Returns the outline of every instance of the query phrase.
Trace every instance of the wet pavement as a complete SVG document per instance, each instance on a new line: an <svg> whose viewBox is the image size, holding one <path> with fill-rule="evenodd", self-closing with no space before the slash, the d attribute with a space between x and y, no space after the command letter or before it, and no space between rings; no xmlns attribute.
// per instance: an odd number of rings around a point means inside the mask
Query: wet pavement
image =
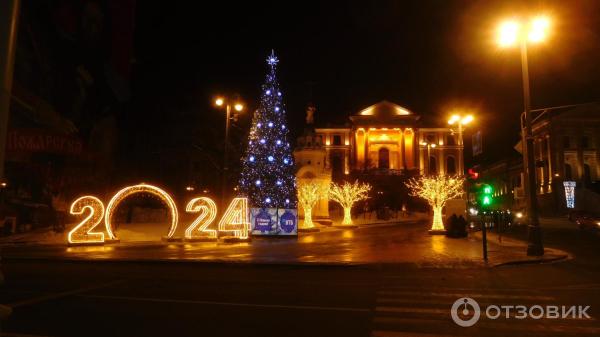
<svg viewBox="0 0 600 337"><path fill-rule="evenodd" d="M358 228L333 230L316 233L302 234L297 238L254 238L252 242L244 243L202 242L195 243L125 242L100 246L79 246L69 247L65 245L5 245L2 249L2 256L6 259L52 259L117 261L121 260L140 261L148 260L157 261L188 261L254 263L279 264L367 264L406 263L421 266L459 267L484 265L481 240L475 235L471 235L467 238L453 239L440 235L431 235L427 234L428 222L422 221L406 221L400 223L362 226ZM514 241L511 245L489 242L489 263L493 265L526 259L524 242ZM551 251L548 255L553 256Z"/></svg>

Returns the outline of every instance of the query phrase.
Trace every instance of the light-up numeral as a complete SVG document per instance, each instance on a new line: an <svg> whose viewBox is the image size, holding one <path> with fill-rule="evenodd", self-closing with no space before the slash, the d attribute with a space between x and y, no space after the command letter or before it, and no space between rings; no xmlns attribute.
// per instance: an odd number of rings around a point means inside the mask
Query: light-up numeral
<svg viewBox="0 0 600 337"><path fill-rule="evenodd" d="M91 196L84 196L75 200L72 204L70 210L70 214L75 215L80 215L87 211L89 212L89 215L68 233L68 242L71 244L99 243L104 243L104 232L92 232L93 229L101 222L104 215L104 205L98 198Z"/></svg>
<svg viewBox="0 0 600 337"><path fill-rule="evenodd" d="M171 224L166 238L172 238L175 233L178 223L178 213L176 204L168 193L161 189L155 186L146 184L138 184L140 185L129 186L122 189L116 193L107 205L105 221L105 225L107 233L110 239L115 240L117 239L112 229L112 216L118 205L126 198L131 195L139 193L149 193L161 199L167 206L171 215Z"/></svg>
<svg viewBox="0 0 600 337"><path fill-rule="evenodd" d="M249 231L250 224L248 212L248 202L247 198L234 198L219 222L218 227L219 232L231 232L233 237L240 239L247 239Z"/></svg>
<svg viewBox="0 0 600 337"><path fill-rule="evenodd" d="M208 226L215 220L217 212L217 207L215 203L212 199L205 197L199 197L191 200L186 207L186 212L191 213L200 213L199 215L185 231L185 238L189 240L194 239L201 239L206 238L213 239L217 239L217 231L213 229L208 229Z"/></svg>

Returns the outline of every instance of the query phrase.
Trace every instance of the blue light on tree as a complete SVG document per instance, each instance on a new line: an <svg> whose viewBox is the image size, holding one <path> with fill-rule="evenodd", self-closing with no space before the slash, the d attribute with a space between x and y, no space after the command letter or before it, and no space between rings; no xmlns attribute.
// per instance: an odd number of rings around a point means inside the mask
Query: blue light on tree
<svg viewBox="0 0 600 337"><path fill-rule="evenodd" d="M290 159L292 154L290 146L280 146L288 143L288 132L285 125L286 119L286 111L276 73L276 67L279 61L273 52L267 59L267 70L266 80L262 87L262 93L258 109L255 111L249 136L249 145L246 151L246 155L242 158L242 171L240 181L240 189L244 195L248 197L251 207L262 207L291 208L297 205L294 168ZM262 128L264 124L268 128ZM260 180L260 184L254 183Z"/></svg>

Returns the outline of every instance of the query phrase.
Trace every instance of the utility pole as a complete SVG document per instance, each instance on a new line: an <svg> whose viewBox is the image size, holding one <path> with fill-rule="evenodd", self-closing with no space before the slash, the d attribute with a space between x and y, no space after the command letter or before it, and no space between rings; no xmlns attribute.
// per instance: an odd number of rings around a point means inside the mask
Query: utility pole
<svg viewBox="0 0 600 337"><path fill-rule="evenodd" d="M521 58L525 121L525 127L522 131L523 137L525 144L524 158L526 167L527 196L528 222L528 243L527 254L531 256L540 256L544 254L544 248L542 243L541 230L538 213L537 196L534 149L534 140L532 132L532 122L530 96L529 77L527 51L527 44L524 39L521 43Z"/></svg>
<svg viewBox="0 0 600 337"><path fill-rule="evenodd" d="M0 96L0 182L4 182L5 178L4 169L6 149L6 144L11 96L13 79L15 56L17 37L20 0L2 0L0 3Z"/></svg>

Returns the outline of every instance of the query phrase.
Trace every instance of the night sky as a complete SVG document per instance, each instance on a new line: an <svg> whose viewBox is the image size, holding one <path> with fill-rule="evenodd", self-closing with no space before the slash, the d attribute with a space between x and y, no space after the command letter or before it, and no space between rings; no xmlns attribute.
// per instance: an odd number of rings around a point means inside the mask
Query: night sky
<svg viewBox="0 0 600 337"><path fill-rule="evenodd" d="M260 86L264 80L267 55L273 48L280 59L279 73L289 117L295 133L301 132L306 104L312 99L317 108L316 120L319 125L345 123L347 116L383 99L393 101L423 116L429 125L444 125L451 108L467 109L476 115L477 122L472 129L482 129L484 136L484 156L489 160L508 154L518 139L518 116L523 107L519 50L500 50L494 43L495 28L501 19L521 14L546 13L554 19L551 39L541 45L531 46L529 53L533 108L600 101L600 1L355 1L351 2L269 1L236 3L225 1L198 2L184 1L138 2L136 20L134 82L135 117L143 119L150 130L164 127L165 123L183 127L191 122L223 126L222 112L213 108L210 103L216 93L239 94L253 110L258 104Z"/></svg>

